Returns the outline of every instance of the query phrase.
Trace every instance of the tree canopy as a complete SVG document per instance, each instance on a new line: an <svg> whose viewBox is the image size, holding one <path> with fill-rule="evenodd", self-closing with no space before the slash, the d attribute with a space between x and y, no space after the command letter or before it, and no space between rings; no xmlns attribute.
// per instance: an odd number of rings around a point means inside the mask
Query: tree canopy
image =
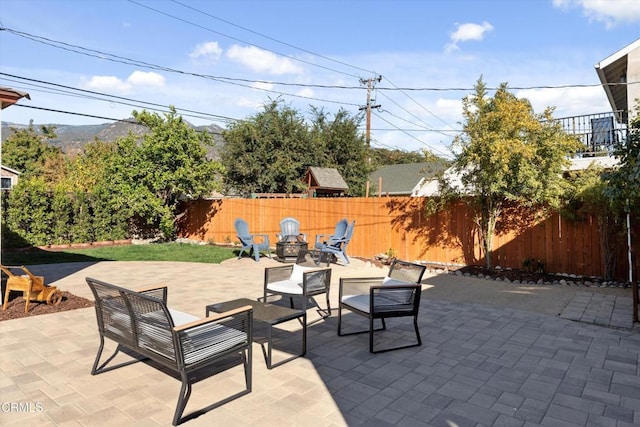
<svg viewBox="0 0 640 427"><path fill-rule="evenodd" d="M59 149L50 145L47 140L56 139L55 127L45 126L40 126L40 133L38 133L31 122L27 128L23 129L12 128L13 133L2 144L2 160L3 164L20 172L25 179L34 176L42 174L45 170L47 161L53 159L61 154Z"/></svg>
<svg viewBox="0 0 640 427"><path fill-rule="evenodd" d="M216 178L222 171L221 163L207 159L205 146L214 144L211 136L207 132L200 133L183 121L172 106L170 112L162 116L156 113L133 111L133 118L150 129L139 143L138 136L131 134L117 141L115 151L107 167L110 187L114 196L114 203L130 212L132 216L138 216L145 219L148 225L157 225L167 239L175 236L175 219L179 197L194 198L210 195L212 191L218 187Z"/></svg>
<svg viewBox="0 0 640 427"><path fill-rule="evenodd" d="M626 212L638 212L640 209L640 102L635 108L636 113L629 124L628 136L626 140L616 142L614 154L620 161L619 167L607 172L603 176L608 185L605 192L610 201L619 206Z"/></svg>
<svg viewBox="0 0 640 427"><path fill-rule="evenodd" d="M292 193L304 191L306 186L302 179L309 166L330 167L337 168L349 186L349 195L361 195L364 191L364 185L369 169L366 159L367 148L363 137L358 132L359 119L352 117L342 109L332 117L321 110L312 108L312 123L309 124L299 112L277 100L271 100L262 110L254 116L231 125L222 135L226 142L220 153L221 159L225 167L224 182L226 190L244 195L255 193Z"/></svg>
<svg viewBox="0 0 640 427"><path fill-rule="evenodd" d="M179 117L172 106L169 113L161 115L145 111L133 113L134 118L150 130L142 137L131 133L111 144L96 140L86 146L84 152L75 156L64 156L57 150L49 150L32 127L14 134L9 145L9 160L20 159L22 164L11 163L13 168L23 167L30 172L23 175L8 196L8 208L2 223L4 245L9 235L12 245L33 244L37 245L122 239L143 231L154 237L174 238L175 234L175 220L179 201L183 198L206 196L218 188L222 169L220 163L206 158L206 146L214 143L209 133L200 133Z"/></svg>
<svg viewBox="0 0 640 427"><path fill-rule="evenodd" d="M459 175L462 186L457 186L446 181L442 181L442 192L446 195L463 196L468 200L473 209L487 268L492 268L492 239L498 222L508 203L517 202L526 206L559 206L565 183L562 177L563 167L569 163L568 157L578 148L578 141L562 131L559 124L552 119L552 109L548 108L541 114L536 114L527 100L518 98L509 91L506 83L501 84L492 97L488 97L485 84L480 77L473 94L463 99L463 132L454 139L454 150L458 152L453 162L453 170Z"/></svg>

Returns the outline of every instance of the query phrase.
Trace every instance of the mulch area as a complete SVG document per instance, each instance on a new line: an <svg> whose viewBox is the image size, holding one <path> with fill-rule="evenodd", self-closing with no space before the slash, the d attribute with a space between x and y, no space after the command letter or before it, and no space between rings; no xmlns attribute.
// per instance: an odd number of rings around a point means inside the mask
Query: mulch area
<svg viewBox="0 0 640 427"><path fill-rule="evenodd" d="M468 274L473 276L477 276L481 275L485 277L494 279L499 278L503 280L507 279L512 282L518 281L521 283L533 282L535 283L541 280L546 283L547 282L552 283L566 278L567 277L541 272L529 272L524 270L518 269L489 270L482 266L467 266L459 268L462 274Z"/></svg>
<svg viewBox="0 0 640 427"><path fill-rule="evenodd" d="M13 293L14 297L8 301L7 310L0 310L0 321L40 315L60 312L82 308L91 307L94 305L93 301L77 296L62 290L62 300L58 306L47 305L45 302L30 301L29 312L25 313L25 299L16 292Z"/></svg>
<svg viewBox="0 0 640 427"><path fill-rule="evenodd" d="M567 278L564 276L542 272L532 272L519 269L496 269L490 270L478 265L472 265L455 268L460 274L495 279L508 280L512 282L526 283L531 282L537 283L540 279L544 283L551 283ZM371 258L367 258L355 257L364 261L370 262L379 267L391 265L391 260L386 260L375 257Z"/></svg>

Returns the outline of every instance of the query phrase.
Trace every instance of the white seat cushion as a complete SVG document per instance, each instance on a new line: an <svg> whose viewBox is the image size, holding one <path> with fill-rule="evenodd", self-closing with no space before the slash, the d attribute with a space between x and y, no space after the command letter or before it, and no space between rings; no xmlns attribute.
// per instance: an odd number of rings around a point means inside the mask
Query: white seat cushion
<svg viewBox="0 0 640 427"><path fill-rule="evenodd" d="M303 291L302 279L299 281L288 279L290 280L285 280L274 282L267 284L267 290L278 293L284 293L291 294L302 295Z"/></svg>
<svg viewBox="0 0 640 427"><path fill-rule="evenodd" d="M315 269L312 267L305 267L294 264L289 280L284 280L268 283L266 287L269 290L278 293L285 293L289 294L302 295L303 289L304 272Z"/></svg>
<svg viewBox="0 0 640 427"><path fill-rule="evenodd" d="M369 299L369 295L347 295L342 297L342 303L361 311L368 313L370 312Z"/></svg>
<svg viewBox="0 0 640 427"><path fill-rule="evenodd" d="M289 280L294 281L301 284L303 281L303 276L304 272L315 269L312 267L304 267L294 263L292 272Z"/></svg>
<svg viewBox="0 0 640 427"><path fill-rule="evenodd" d="M175 326L179 326L197 320L199 320L199 318L190 314L171 309L169 309L169 311Z"/></svg>

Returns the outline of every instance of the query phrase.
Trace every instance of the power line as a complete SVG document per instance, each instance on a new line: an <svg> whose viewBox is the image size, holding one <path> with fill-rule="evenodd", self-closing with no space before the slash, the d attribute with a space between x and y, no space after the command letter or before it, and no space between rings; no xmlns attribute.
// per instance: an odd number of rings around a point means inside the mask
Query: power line
<svg viewBox="0 0 640 427"><path fill-rule="evenodd" d="M298 58L277 52L237 38L195 23L149 6L140 3L134 0L127 0L132 3L160 14L182 22L227 38L265 50L270 51L284 57L313 66L344 75L357 78L357 76L327 67L323 66ZM201 13L205 13L194 8L191 8ZM186 6L180 3L181 5Z"/></svg>
<svg viewBox="0 0 640 427"><path fill-rule="evenodd" d="M0 31L5 31L14 35L56 48L87 56L109 61L138 66L145 68L198 77L230 84L237 82L256 84L266 84L307 88L313 88L347 90L362 90L361 86L330 85L297 83L265 80L236 78L189 72L120 56L106 52L64 42L0 26ZM468 92L476 90L472 87L395 87L377 87L377 91L463 91ZM520 86L509 86L508 89L515 90L554 89L580 88L603 87L601 83L595 84L576 84L554 85ZM627 82L623 83L608 83L607 86L624 86L640 84L640 82ZM277 94L299 97L298 95L272 91ZM498 90L498 87L487 87L486 90L491 91ZM256 89L254 86L238 84L241 86ZM345 104L356 106L358 104Z"/></svg>
<svg viewBox="0 0 640 427"><path fill-rule="evenodd" d="M259 36L267 39L301 51L328 61L332 62L352 68L372 74L377 74L373 71L367 70L329 57L322 55L277 39L231 22L185 4L177 0L171 0L171 1L184 7L205 15L211 18Z"/></svg>
<svg viewBox="0 0 640 427"><path fill-rule="evenodd" d="M417 105L429 114L437 119L441 122L446 126L450 127L450 125L432 112L420 103L406 93L406 91L402 90L400 91ZM387 79L387 81L391 84L396 88L398 87L392 82Z"/></svg>
<svg viewBox="0 0 640 427"><path fill-rule="evenodd" d="M31 82L39 83L71 90L115 99L124 100L157 107L161 107L166 110L160 110L167 113L169 106L162 104L153 103L120 96L107 94L100 92L77 88L56 83L19 76L1 72L0 75L7 76ZM200 116L192 116L190 117L205 118L210 118L221 119L225 121L235 121L238 119L203 112L176 107L176 110L197 114ZM139 107L140 106L114 101L111 99L106 99L89 96L85 96L86 98L104 101L114 102L135 107ZM182 115L190 116L187 113Z"/></svg>
<svg viewBox="0 0 640 427"><path fill-rule="evenodd" d="M397 128L400 131L404 133L412 139L416 140L418 142L427 147L434 152L440 153L442 155L446 157L450 157L451 155L442 151L423 141L422 141L414 136L401 130L401 129L396 127L395 125L379 115L380 114L376 114L376 116L393 127Z"/></svg>
<svg viewBox="0 0 640 427"><path fill-rule="evenodd" d="M10 29L5 27L1 27L0 31L6 31L17 36L21 37L56 48L91 57L118 63L129 65L133 65L144 68L192 76L211 80L223 83L235 85L255 90L273 93L278 95L343 105L358 106L358 104L313 97L272 90L241 83L244 82L271 84L307 87L315 87L314 85L264 81L265 80L254 80L215 76L211 75L189 72L136 60L84 47L63 42ZM358 87L353 87L323 86L323 88L346 89L362 89Z"/></svg>
<svg viewBox="0 0 640 427"><path fill-rule="evenodd" d="M384 113L388 114L396 118L397 119L413 125L418 127L418 125L405 119L394 114L389 111L383 109L381 112ZM441 134L445 136L451 136L447 134L446 135L445 130L441 130L435 129L434 128L430 126L425 126L423 131L440 133Z"/></svg>
<svg viewBox="0 0 640 427"><path fill-rule="evenodd" d="M129 119L119 119L102 116L92 115L91 114L74 112L62 110L48 108L15 103L14 106L33 109L65 114L94 118L105 120L135 124L141 124L136 121Z"/></svg>

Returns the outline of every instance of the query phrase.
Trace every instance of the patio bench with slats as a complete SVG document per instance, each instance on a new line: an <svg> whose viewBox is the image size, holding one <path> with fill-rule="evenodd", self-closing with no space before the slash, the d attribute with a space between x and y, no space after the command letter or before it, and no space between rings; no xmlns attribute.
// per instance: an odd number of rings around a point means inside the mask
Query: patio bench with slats
<svg viewBox="0 0 640 427"><path fill-rule="evenodd" d="M173 419L174 426L241 396L251 392L252 368L252 334L253 312L249 305L200 319L189 314L167 308L167 287L163 286L136 291L87 277L86 280L95 298L95 307L100 338L100 345L91 372L95 375L137 362L139 358L107 367L119 351L126 350L167 368L180 376L182 384ZM244 365L245 389L182 418L194 382L217 373L216 366L226 369L240 364ZM118 344L112 355L100 364L106 337Z"/></svg>

